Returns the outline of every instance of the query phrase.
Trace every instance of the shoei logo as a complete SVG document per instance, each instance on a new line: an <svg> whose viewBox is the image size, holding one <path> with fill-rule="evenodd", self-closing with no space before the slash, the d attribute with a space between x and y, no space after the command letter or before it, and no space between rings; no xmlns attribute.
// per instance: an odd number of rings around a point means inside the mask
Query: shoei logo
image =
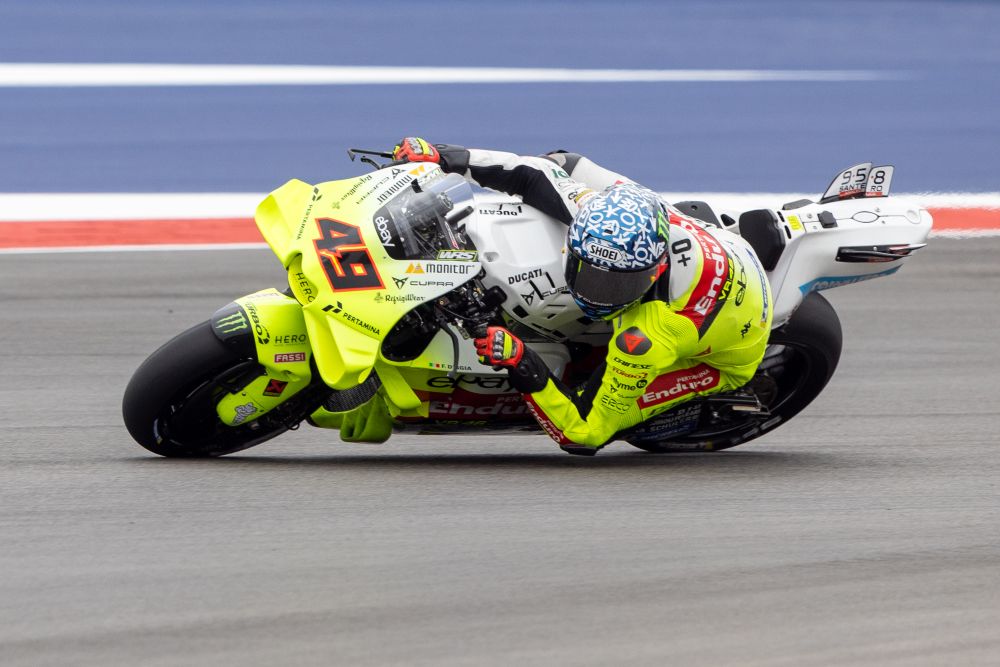
<svg viewBox="0 0 1000 667"><path fill-rule="evenodd" d="M593 240L589 240L585 245L586 252L592 257L604 260L610 263L617 263L622 257L623 253L618 249L605 245Z"/></svg>

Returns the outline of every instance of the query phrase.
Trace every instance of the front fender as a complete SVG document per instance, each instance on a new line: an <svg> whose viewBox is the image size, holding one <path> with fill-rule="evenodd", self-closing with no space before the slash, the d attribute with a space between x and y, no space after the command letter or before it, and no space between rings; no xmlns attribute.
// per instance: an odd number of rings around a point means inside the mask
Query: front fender
<svg viewBox="0 0 1000 667"><path fill-rule="evenodd" d="M217 415L222 422L233 426L250 422L273 409L309 385L312 378L311 360L312 352L300 303L275 289L270 288L237 299L217 311L210 320L213 332L223 343L236 349L240 355L259 362L261 373L242 386L223 396L216 406Z"/></svg>

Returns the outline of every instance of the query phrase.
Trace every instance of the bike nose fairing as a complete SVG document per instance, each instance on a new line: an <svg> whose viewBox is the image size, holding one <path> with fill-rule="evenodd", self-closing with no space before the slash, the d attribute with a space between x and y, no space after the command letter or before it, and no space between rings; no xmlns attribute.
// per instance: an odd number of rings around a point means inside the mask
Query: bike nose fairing
<svg viewBox="0 0 1000 667"><path fill-rule="evenodd" d="M475 252L469 248L433 246L420 237L420 232L445 223L443 217L472 203L472 192L465 180L453 175L445 176L436 164L391 166L357 178L312 185L293 179L270 194L256 209L256 222L265 239L288 271L289 286L301 306L318 368L326 385L343 390L363 382L378 361L381 341L405 313L448 292L475 277L482 269Z"/></svg>

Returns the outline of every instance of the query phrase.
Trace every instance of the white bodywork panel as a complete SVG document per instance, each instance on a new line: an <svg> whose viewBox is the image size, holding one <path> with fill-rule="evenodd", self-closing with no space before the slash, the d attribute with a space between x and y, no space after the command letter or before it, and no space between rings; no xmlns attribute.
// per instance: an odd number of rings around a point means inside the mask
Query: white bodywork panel
<svg viewBox="0 0 1000 667"><path fill-rule="evenodd" d="M910 246L922 247L931 230L932 220L928 211L914 202L899 198L871 197L830 202L826 204L813 203L790 210L775 210L786 245L775 267L767 272L775 301L774 326L779 326L787 321L807 293L854 283L895 273L907 260L908 254L902 254L895 258L874 257L866 261L838 259L840 248L885 247L899 248L902 253ZM819 219L824 212L835 220L837 226L825 226Z"/></svg>

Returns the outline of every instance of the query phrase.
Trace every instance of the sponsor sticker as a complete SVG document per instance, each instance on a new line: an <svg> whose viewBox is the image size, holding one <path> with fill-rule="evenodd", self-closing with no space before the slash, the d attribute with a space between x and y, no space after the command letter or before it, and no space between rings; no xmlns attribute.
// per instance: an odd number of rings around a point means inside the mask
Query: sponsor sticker
<svg viewBox="0 0 1000 667"><path fill-rule="evenodd" d="M477 251L464 250L442 249L437 252L436 259L439 261L475 261L477 258Z"/></svg>
<svg viewBox="0 0 1000 667"><path fill-rule="evenodd" d="M601 398L601 404L605 407L619 414L623 414L627 412L629 408L629 404L618 401L611 397L604 394Z"/></svg>
<svg viewBox="0 0 1000 667"><path fill-rule="evenodd" d="M637 327L630 327L619 334L616 338L616 345L618 349L628 354L638 356L644 354L650 350L652 346L651 342L645 334Z"/></svg>
<svg viewBox="0 0 1000 667"><path fill-rule="evenodd" d="M231 423L233 426L243 423L250 416L257 412L256 406L252 402L242 405L235 406L235 415Z"/></svg>
<svg viewBox="0 0 1000 667"><path fill-rule="evenodd" d="M262 323L256 307L251 303L246 303L245 308L253 324L254 331L256 335L258 342L263 345L268 344L271 340L269 331Z"/></svg>
<svg viewBox="0 0 1000 667"><path fill-rule="evenodd" d="M539 268L508 276L507 279L509 285L512 285L532 279L541 277L545 272L540 268Z"/></svg>
<svg viewBox="0 0 1000 667"><path fill-rule="evenodd" d="M680 397L698 392L705 392L719 385L721 377L720 371L705 364L700 364L692 368L675 371L659 376L648 386L648 390L636 400L641 409L645 409L674 400Z"/></svg>
<svg viewBox="0 0 1000 667"><path fill-rule="evenodd" d="M411 262L404 273L411 274L437 274L466 275L479 270L478 264L447 263L435 264L428 262Z"/></svg>
<svg viewBox="0 0 1000 667"><path fill-rule="evenodd" d="M542 428L553 440L562 445L567 444L573 444L573 441L564 435L549 418L545 413L529 395L524 396L528 409Z"/></svg>
<svg viewBox="0 0 1000 667"><path fill-rule="evenodd" d="M270 379L266 387L262 392L264 396L276 397L281 395L287 386L288 382L275 379Z"/></svg>
<svg viewBox="0 0 1000 667"><path fill-rule="evenodd" d="M273 343L277 346L303 345L308 343L308 336L303 333L299 334L284 334L273 336Z"/></svg>
<svg viewBox="0 0 1000 667"><path fill-rule="evenodd" d="M586 250L589 255L606 261L613 264L618 262L622 259L623 254L619 249L605 245L594 240L588 240L585 246Z"/></svg>
<svg viewBox="0 0 1000 667"><path fill-rule="evenodd" d="M249 329L249 325L242 312L238 311L216 321L215 324L216 331L220 334L226 336L238 333Z"/></svg>
<svg viewBox="0 0 1000 667"><path fill-rule="evenodd" d="M274 355L274 363L283 363L302 362L306 360L306 354L303 352L296 352L292 353L279 353Z"/></svg>
<svg viewBox="0 0 1000 667"><path fill-rule="evenodd" d="M323 311L331 314L335 314L347 321L371 332L377 335L381 335L380 328L345 311L342 302L337 301L335 305L328 305L323 308Z"/></svg>

